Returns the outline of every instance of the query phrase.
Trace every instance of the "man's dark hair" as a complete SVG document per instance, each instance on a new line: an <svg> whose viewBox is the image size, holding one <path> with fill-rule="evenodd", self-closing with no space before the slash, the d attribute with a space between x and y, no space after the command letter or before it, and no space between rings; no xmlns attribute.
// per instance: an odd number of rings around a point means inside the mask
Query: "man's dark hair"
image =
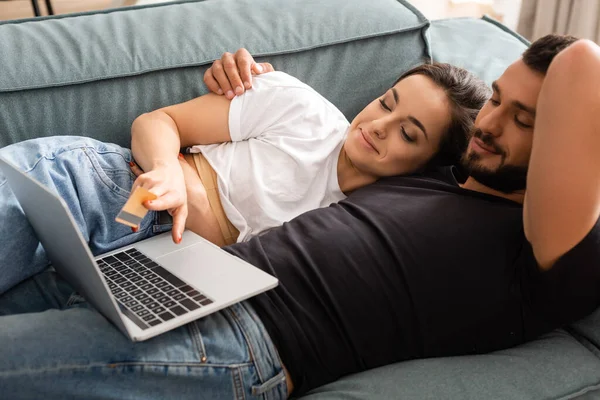
<svg viewBox="0 0 600 400"><path fill-rule="evenodd" d="M529 48L522 54L522 59L525 64L532 69L545 75L552 61L557 54L578 40L576 37L568 35L563 35L549 34L533 42Z"/></svg>
<svg viewBox="0 0 600 400"><path fill-rule="evenodd" d="M451 121L448 130L442 138L438 152L427 166L460 165L462 154L466 151L476 116L491 95L491 90L485 82L466 70L446 63L433 63L420 65L404 73L395 83L397 83L403 79L413 75L423 75L429 78L439 87L443 89L450 103Z"/></svg>

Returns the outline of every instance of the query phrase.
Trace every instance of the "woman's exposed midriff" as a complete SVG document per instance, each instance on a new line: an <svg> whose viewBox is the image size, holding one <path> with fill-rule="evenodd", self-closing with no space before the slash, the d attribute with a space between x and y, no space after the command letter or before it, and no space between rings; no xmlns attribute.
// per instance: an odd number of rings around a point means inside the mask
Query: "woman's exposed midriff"
<svg viewBox="0 0 600 400"><path fill-rule="evenodd" d="M239 232L231 223L227 217L222 206L218 190L217 175L204 156L199 152L194 154L185 154L184 157L187 163L195 169L205 189L209 201L210 207L218 222L220 227L223 240L225 244L232 244L236 242Z"/></svg>

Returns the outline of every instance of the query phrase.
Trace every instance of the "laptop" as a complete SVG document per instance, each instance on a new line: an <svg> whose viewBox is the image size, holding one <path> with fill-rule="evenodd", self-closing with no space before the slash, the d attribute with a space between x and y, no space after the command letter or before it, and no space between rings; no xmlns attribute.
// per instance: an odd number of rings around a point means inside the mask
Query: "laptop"
<svg viewBox="0 0 600 400"><path fill-rule="evenodd" d="M128 246L94 257L78 229L72 216L63 199L0 157L0 167L38 237L55 269L61 275L100 312L133 341L143 341L200 318L277 286L277 279L248 263L226 252L217 246L190 231L185 231L180 244L173 244L170 231Z"/></svg>

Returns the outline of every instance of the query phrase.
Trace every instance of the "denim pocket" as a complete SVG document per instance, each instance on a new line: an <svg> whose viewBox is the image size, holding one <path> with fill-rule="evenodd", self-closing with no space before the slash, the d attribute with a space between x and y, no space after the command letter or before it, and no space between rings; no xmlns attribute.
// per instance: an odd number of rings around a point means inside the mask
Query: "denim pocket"
<svg viewBox="0 0 600 400"><path fill-rule="evenodd" d="M246 339L246 334L239 324L231 310L235 305L197 320L190 324L190 331L196 341L199 358L203 359L204 363L212 365L250 364L253 360L250 353Z"/></svg>
<svg viewBox="0 0 600 400"><path fill-rule="evenodd" d="M129 150L116 146L112 148L106 145L101 149L89 147L83 147L82 149L87 156L98 177L102 183L106 185L110 190L127 199L131 192L131 188L136 178L129 166L129 163L132 158Z"/></svg>
<svg viewBox="0 0 600 400"><path fill-rule="evenodd" d="M73 159L84 165L77 166L88 173L79 173L77 186L79 202L86 222L86 229L95 234L90 236L90 246L99 246L98 250L106 251L109 247L105 247L105 245L120 247L130 243L132 239L139 240L156 233L153 229L155 221L156 212L148 212L139 225L138 233L132 233L130 227L117 223L113 223L114 219L119 213L131 194L131 188L136 178L129 165L131 158L131 151L120 146L98 142L93 143L78 147L79 156Z"/></svg>

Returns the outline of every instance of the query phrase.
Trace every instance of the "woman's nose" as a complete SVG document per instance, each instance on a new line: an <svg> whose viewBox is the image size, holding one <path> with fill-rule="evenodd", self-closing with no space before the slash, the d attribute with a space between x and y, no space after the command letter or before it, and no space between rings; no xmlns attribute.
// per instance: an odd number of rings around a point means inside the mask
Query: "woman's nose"
<svg viewBox="0 0 600 400"><path fill-rule="evenodd" d="M387 135L387 126L386 122L379 119L377 120L373 120L371 125L372 131L378 139L385 139Z"/></svg>

